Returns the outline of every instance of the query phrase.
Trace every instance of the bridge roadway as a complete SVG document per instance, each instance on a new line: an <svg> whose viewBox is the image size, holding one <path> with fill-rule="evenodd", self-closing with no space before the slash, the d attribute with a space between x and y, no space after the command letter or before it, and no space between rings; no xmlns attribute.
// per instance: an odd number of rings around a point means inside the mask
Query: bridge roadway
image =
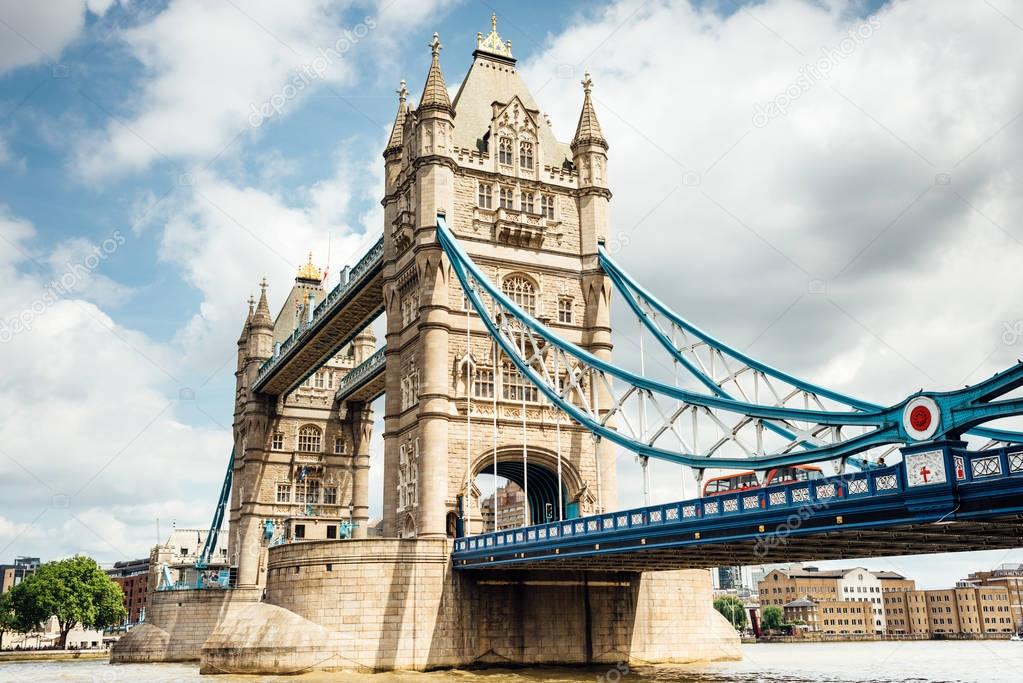
<svg viewBox="0 0 1023 683"><path fill-rule="evenodd" d="M889 467L821 479L507 530L456 540L453 564L459 570L511 569L640 571L1000 549L1023 547L1023 445L968 453L960 441L905 449L907 461ZM906 464L917 470L922 456L929 477L911 473Z"/></svg>
<svg viewBox="0 0 1023 683"><path fill-rule="evenodd" d="M342 378L335 396L335 401L340 402L346 401L364 403L369 403L385 393L386 347L381 347L362 363L351 370Z"/></svg>
<svg viewBox="0 0 1023 683"><path fill-rule="evenodd" d="M382 236L349 272L347 279L336 287L314 308L312 320L301 325L275 352L261 367L253 387L255 391L271 395L288 395L384 311L384 303L382 290L383 252Z"/></svg>

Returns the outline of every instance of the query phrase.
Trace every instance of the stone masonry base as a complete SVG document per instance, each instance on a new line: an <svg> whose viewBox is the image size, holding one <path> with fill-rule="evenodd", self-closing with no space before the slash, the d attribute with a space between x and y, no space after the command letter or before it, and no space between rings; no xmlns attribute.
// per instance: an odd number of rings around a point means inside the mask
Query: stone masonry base
<svg viewBox="0 0 1023 683"><path fill-rule="evenodd" d="M270 551L265 602L259 603L250 597L200 601L166 601L147 615L147 625L131 632L116 647L112 661L171 661L201 652L202 673L294 673L310 670L388 671L500 665L685 662L739 658L739 637L712 606L710 573L704 569L648 573L594 572L453 571L448 540L367 540L310 542L275 547ZM163 600L165 594L156 593L150 600Z"/></svg>

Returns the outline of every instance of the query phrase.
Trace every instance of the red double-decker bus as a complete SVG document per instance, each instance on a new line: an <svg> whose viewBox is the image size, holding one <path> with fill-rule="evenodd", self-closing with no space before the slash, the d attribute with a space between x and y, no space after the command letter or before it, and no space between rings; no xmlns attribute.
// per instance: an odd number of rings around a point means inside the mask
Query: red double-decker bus
<svg viewBox="0 0 1023 683"><path fill-rule="evenodd" d="M768 471L765 481L762 485L758 482L756 475L753 471L747 471L711 478L703 485L703 496L711 496L757 489L769 486L822 478L823 474L822 468L812 465L795 465L775 468Z"/></svg>

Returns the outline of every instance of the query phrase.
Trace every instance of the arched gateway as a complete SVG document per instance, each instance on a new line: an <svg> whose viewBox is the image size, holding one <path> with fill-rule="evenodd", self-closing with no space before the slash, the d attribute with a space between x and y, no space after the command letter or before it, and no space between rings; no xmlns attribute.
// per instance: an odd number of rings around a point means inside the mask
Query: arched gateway
<svg viewBox="0 0 1023 683"><path fill-rule="evenodd" d="M474 485L471 507L460 506L463 512L463 527L475 533L493 528L499 518L504 522L498 526L506 527L541 523L576 517L593 511L596 501L588 483L582 479L573 463L558 457L557 451L529 445L524 454L521 447L508 446L494 453L492 449L480 456L472 467ZM523 504L503 510L498 482L511 482L522 492ZM481 485L481 475L488 475L488 486Z"/></svg>

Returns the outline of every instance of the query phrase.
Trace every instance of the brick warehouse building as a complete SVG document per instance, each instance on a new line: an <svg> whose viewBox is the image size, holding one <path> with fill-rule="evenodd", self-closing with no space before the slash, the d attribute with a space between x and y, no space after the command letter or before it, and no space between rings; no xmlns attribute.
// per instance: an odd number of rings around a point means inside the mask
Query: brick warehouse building
<svg viewBox="0 0 1023 683"><path fill-rule="evenodd" d="M112 568L106 571L108 577L120 586L124 595L124 605L128 613L127 625L135 625L143 621L145 616L145 607L149 590L148 584L150 563L148 558L116 562Z"/></svg>

